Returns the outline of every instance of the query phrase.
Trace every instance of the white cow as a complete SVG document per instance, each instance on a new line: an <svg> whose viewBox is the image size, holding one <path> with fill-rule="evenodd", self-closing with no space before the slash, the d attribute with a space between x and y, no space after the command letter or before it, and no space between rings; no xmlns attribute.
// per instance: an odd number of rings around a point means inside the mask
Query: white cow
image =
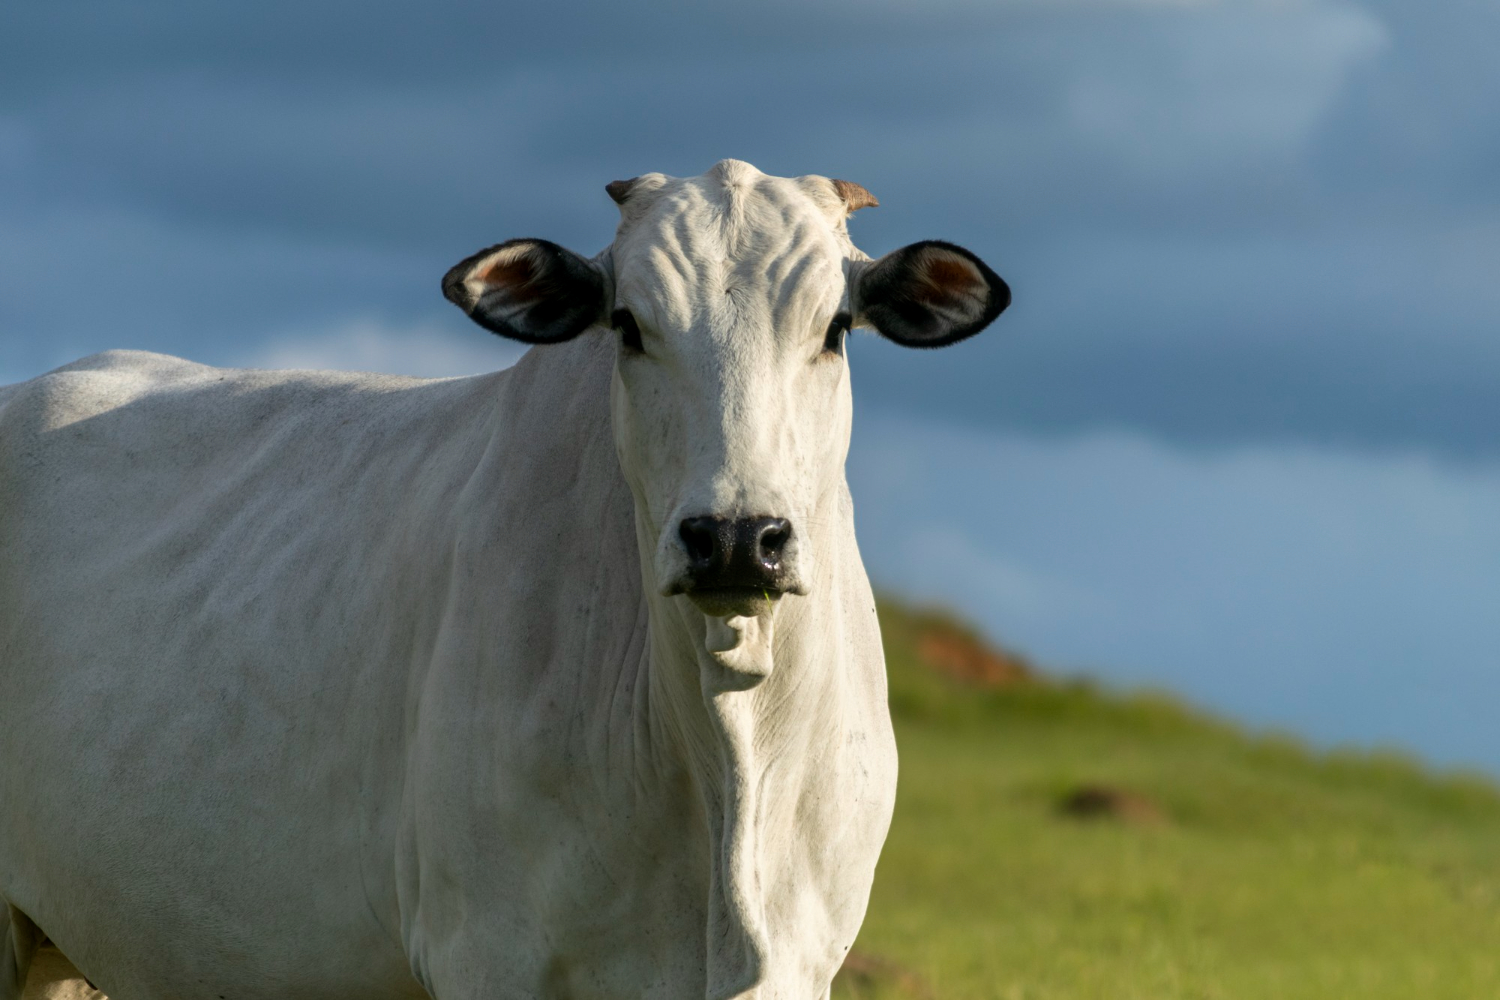
<svg viewBox="0 0 1500 1000"><path fill-rule="evenodd" d="M513 240L470 257L444 278L444 293L487 329L540 346L509 371L435 381L347 373L220 370L149 353L106 352L0 392L0 1000L19 997L32 947L43 932L111 998L293 1000L301 998L812 998L824 996L860 925L894 800L896 761L873 598L855 544L844 466L852 414L844 335L862 323L903 344L938 347L980 331L1009 301L1005 283L967 250L922 242L872 261L848 241L847 213L874 200L860 186L813 176L783 180L730 160L693 179L650 175L608 186L623 215L614 243L591 261L542 240ZM252 294L226 275L225 297Z"/></svg>

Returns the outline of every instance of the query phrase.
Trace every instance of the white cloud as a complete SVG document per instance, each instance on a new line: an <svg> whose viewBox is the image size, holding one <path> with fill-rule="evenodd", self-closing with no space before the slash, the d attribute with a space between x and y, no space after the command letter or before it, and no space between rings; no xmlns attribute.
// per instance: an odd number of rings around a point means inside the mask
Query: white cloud
<svg viewBox="0 0 1500 1000"><path fill-rule="evenodd" d="M877 586L946 602L1011 644L1063 669L1083 669L1122 683L1164 685L1258 723L1288 726L1323 741L1398 742L1440 759L1500 766L1489 709L1500 697L1500 468L1447 466L1419 456L1359 456L1301 448L1253 448L1207 454L1176 451L1135 436L1104 433L1062 440L973 431L861 413L849 467L863 554Z"/></svg>
<svg viewBox="0 0 1500 1000"><path fill-rule="evenodd" d="M392 327L370 320L358 320L325 332L289 334L275 337L237 362L242 366L272 369L333 369L433 377L459 376L497 370L514 364L526 350L525 345L480 332L460 336L434 326Z"/></svg>

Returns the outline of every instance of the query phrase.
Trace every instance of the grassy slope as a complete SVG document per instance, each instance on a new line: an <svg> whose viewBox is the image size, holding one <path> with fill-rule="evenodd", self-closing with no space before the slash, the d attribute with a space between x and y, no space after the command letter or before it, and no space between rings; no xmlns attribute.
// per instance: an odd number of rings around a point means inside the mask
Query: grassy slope
<svg viewBox="0 0 1500 1000"><path fill-rule="evenodd" d="M1500 790L1475 778L1434 776L1392 755L1313 755L1288 739L1254 737L1158 696L1119 696L1054 681L984 690L949 680L923 664L920 637L963 630L886 601L882 614L901 761L899 801L858 949L867 974L840 977L835 997L1054 998L1459 998L1500 997ZM1058 800L1081 784L1105 784L1143 795L1161 811L1160 820L1076 819L1059 812Z"/></svg>

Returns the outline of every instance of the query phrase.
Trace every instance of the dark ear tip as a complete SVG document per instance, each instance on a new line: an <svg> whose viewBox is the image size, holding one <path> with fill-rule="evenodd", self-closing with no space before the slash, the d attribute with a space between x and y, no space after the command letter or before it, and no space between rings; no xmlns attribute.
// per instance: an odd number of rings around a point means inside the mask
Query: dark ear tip
<svg viewBox="0 0 1500 1000"><path fill-rule="evenodd" d="M446 299L456 305L466 313L471 313L476 303L465 282L466 278L471 266L467 260L447 270L442 280L442 293Z"/></svg>
<svg viewBox="0 0 1500 1000"><path fill-rule="evenodd" d="M625 180L615 180L606 185L605 189L610 198L618 205L623 205L627 199L638 178L632 178Z"/></svg>

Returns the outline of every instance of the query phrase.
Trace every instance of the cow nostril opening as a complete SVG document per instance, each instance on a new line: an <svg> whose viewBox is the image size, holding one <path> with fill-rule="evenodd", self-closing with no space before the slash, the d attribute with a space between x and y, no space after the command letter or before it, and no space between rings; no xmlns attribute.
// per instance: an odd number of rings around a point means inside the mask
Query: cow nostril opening
<svg viewBox="0 0 1500 1000"><path fill-rule="evenodd" d="M680 526L679 535L685 546L690 562L699 567L711 563L714 559L718 545L718 530L713 518L698 517L685 519Z"/></svg>
<svg viewBox="0 0 1500 1000"><path fill-rule="evenodd" d="M764 523L757 539L758 554L761 561L765 563L776 563L780 558L784 548L790 537L790 524L785 518L770 518Z"/></svg>

